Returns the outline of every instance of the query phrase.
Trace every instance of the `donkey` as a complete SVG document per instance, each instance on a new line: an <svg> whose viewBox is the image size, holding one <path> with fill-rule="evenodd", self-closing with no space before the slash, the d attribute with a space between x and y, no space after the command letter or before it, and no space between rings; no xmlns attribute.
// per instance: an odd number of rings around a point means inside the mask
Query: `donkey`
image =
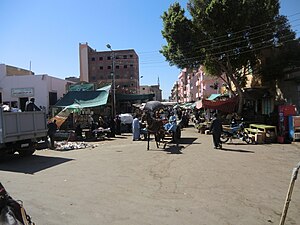
<svg viewBox="0 0 300 225"><path fill-rule="evenodd" d="M150 114L149 112L145 112L142 117L142 121L146 121L147 123L147 150L149 150L150 135L153 134L155 138L157 148L159 148L159 145L160 141L164 139L165 133L162 120L153 118Z"/></svg>

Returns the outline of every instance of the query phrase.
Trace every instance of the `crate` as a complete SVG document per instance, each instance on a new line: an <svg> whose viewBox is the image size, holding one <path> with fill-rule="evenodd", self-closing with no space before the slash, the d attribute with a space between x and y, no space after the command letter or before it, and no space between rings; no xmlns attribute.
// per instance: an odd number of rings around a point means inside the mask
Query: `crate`
<svg viewBox="0 0 300 225"><path fill-rule="evenodd" d="M261 133L258 133L254 135L254 140L256 144L263 144L265 142L264 137L265 136Z"/></svg>

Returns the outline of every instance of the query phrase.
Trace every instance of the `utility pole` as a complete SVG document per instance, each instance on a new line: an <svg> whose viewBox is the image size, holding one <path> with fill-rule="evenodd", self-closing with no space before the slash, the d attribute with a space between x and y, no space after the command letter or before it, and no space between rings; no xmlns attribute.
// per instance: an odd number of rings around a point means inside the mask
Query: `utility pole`
<svg viewBox="0 0 300 225"><path fill-rule="evenodd" d="M111 74L112 78L112 117L115 118L116 114L116 103L115 82L115 53L111 47L110 44L107 44L106 47L111 50L112 54L112 70Z"/></svg>

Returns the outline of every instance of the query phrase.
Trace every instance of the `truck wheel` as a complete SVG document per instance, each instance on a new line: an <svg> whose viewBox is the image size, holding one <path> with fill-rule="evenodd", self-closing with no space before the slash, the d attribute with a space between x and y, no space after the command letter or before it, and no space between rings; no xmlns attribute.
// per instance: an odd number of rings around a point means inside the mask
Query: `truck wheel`
<svg viewBox="0 0 300 225"><path fill-rule="evenodd" d="M23 147L19 146L18 147L17 149L16 149L18 153L22 156L31 156L35 151L35 147L33 143L31 141L28 146L28 147L21 148Z"/></svg>
<svg viewBox="0 0 300 225"><path fill-rule="evenodd" d="M31 156L35 151L35 149L28 150L30 149L26 150L25 149L21 151L18 151L19 154L23 157L27 156Z"/></svg>

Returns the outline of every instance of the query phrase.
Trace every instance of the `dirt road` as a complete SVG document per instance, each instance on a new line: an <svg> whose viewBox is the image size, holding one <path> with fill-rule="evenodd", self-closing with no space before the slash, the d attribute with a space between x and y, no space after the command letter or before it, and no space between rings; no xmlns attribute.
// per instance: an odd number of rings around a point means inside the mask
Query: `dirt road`
<svg viewBox="0 0 300 225"><path fill-rule="evenodd" d="M183 131L179 150L174 145L168 145L165 150L156 148L154 142L150 143L150 150L146 151L146 141L132 141L130 135L123 135L111 140L102 141L97 143L98 147L63 152L48 150L43 150L36 152L35 156L24 159L15 158L0 163L0 181L14 198L23 200L26 209L37 225L56 225L61 224L84 225L92 224L121 225L229 225L254 225L279 224L281 213L291 177L292 170L300 160L300 148L294 144L247 145L240 142L223 145L224 150L215 150L212 146L212 137L208 135L198 134L194 128L187 128ZM295 185L286 221L289 225L300 224L300 183L298 178Z"/></svg>

